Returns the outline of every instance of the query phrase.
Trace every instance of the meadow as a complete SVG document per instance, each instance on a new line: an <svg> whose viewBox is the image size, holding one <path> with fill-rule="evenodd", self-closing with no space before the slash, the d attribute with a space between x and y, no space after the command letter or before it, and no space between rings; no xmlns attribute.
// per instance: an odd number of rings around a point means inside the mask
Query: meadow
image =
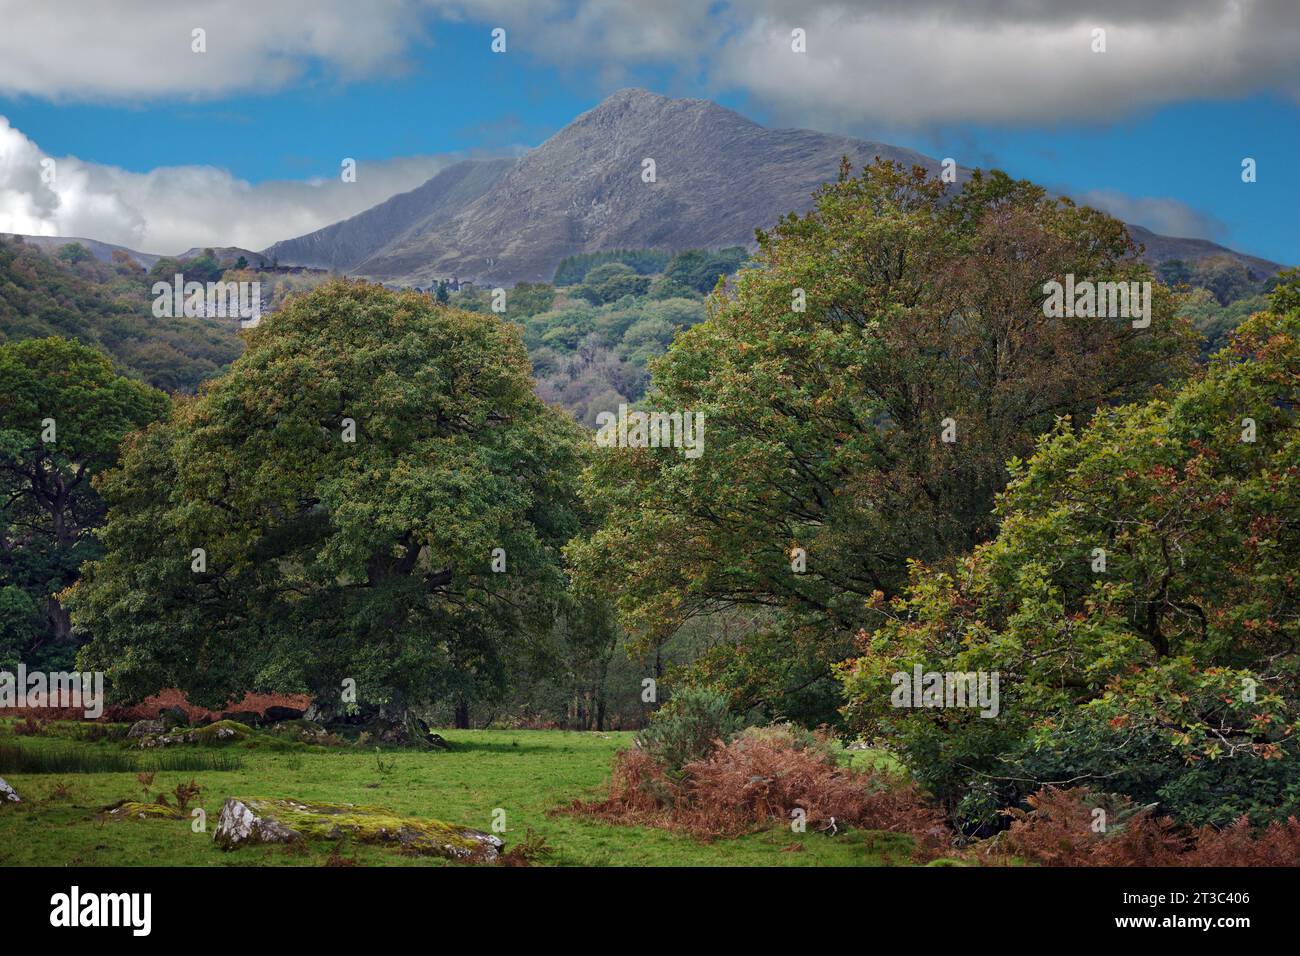
<svg viewBox="0 0 1300 956"><path fill-rule="evenodd" d="M214 845L212 831L226 796L268 796L385 806L403 815L434 818L490 831L495 810L505 810L505 847L528 838L546 847L532 865L579 866L817 866L910 865L911 837L878 831L846 831L834 836L779 827L708 843L656 828L614 825L557 810L604 793L615 752L631 745L633 734L540 730L442 730L452 751L364 750L352 745L331 748L288 744L173 747L160 754L132 750L120 739L86 740L78 725L49 725L42 736L15 736L12 721L0 729L0 747L59 758L56 772L0 772L23 798L23 804L0 807L0 866L313 866L344 863L372 866L452 865L440 859L409 856L384 848L311 840L299 847L254 846L226 852ZM206 811L206 832L194 832L191 819L107 820L102 809L124 799L143 800L144 793L131 760L149 761L160 758L182 767L190 764L218 769L159 769L149 788L150 796L194 779L203 790L192 806ZM854 753L853 760L862 763L880 759L869 753Z"/></svg>

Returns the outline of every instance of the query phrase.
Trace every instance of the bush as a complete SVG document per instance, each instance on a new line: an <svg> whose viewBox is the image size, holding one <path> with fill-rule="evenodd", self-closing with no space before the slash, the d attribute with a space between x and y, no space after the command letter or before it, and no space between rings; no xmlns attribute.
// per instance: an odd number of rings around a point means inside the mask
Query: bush
<svg viewBox="0 0 1300 956"><path fill-rule="evenodd" d="M1137 806L1127 797L1095 793L1085 788L1061 789L1046 787L1027 799L1028 808L1007 811L1013 822L1008 830L982 848L987 857L1012 856L1028 862L1052 866L1293 866L1300 857L1300 824L1295 817L1253 830L1245 816L1223 829L1207 826L1192 830L1182 829L1170 817L1155 817L1152 806Z"/></svg>
<svg viewBox="0 0 1300 956"><path fill-rule="evenodd" d="M574 803L572 810L615 822L658 826L682 831L704 840L738 835L761 827L788 825L800 809L807 827L835 834L849 826L909 834L915 840L918 857L926 858L951 845L951 835L937 809L927 804L915 786L884 773L855 771L837 766L828 738L787 724L745 730L729 743L713 749L707 757L686 763L679 777L668 773L645 749L623 751L617 756L608 799L593 804Z"/></svg>
<svg viewBox="0 0 1300 956"><path fill-rule="evenodd" d="M649 726L638 735L636 744L670 774L679 774L686 764L706 758L717 746L726 744L740 728L740 720L731 713L725 696L707 688L687 687L675 694L652 718Z"/></svg>

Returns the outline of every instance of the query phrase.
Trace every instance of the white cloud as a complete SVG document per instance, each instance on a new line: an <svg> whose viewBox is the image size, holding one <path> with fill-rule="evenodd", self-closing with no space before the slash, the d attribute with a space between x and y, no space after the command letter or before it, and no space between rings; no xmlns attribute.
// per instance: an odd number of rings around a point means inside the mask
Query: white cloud
<svg viewBox="0 0 1300 956"><path fill-rule="evenodd" d="M410 0L309 0L262 2L247 0L189 0L161 3L150 0L120 0L114 3L86 3L79 0L0 0L0 92L60 98L112 100L166 96L213 97L239 91L274 90L302 76L315 65L324 65L343 79L401 69L403 53L421 37L418 5ZM191 49L194 29L205 30L206 53Z"/></svg>
<svg viewBox="0 0 1300 956"><path fill-rule="evenodd" d="M1174 237L1218 240L1225 237L1227 230L1226 225L1215 217L1199 211L1176 199L1164 197L1134 197L1111 190L1100 189L1072 196L1076 202L1102 210L1126 222L1146 227L1156 233Z"/></svg>
<svg viewBox="0 0 1300 956"><path fill-rule="evenodd" d="M174 254L199 245L235 245L258 251L276 241L309 232L350 216L425 181L453 159L446 157L414 157L375 162L358 161L357 182L345 183L338 177L305 181L274 181L252 184L211 166L160 167L143 174L69 157L55 158L53 183L42 180L42 160L48 158L35 143L0 116L0 232L87 237L151 253Z"/></svg>

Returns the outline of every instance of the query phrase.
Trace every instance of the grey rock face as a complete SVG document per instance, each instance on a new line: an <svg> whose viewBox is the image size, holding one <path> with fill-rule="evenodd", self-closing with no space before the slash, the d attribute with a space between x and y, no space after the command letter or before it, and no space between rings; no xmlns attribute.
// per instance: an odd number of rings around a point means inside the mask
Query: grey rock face
<svg viewBox="0 0 1300 956"><path fill-rule="evenodd" d="M0 778L0 803L18 803L22 802L15 790L2 778Z"/></svg>
<svg viewBox="0 0 1300 956"><path fill-rule="evenodd" d="M259 816L244 802L235 798L228 798L224 804L214 831L214 841L224 849L229 850L248 843L282 843L295 842L302 839L302 834L281 824L273 818Z"/></svg>

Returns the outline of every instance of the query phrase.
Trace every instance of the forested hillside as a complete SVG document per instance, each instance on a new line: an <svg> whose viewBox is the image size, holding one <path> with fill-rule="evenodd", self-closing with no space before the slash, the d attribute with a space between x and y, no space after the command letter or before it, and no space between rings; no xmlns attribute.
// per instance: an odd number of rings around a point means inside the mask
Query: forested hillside
<svg viewBox="0 0 1300 956"><path fill-rule="evenodd" d="M196 318L157 318L152 314L151 277L126 255L116 256L112 266L98 261L79 245L66 246L54 258L19 240L0 237L0 343L55 336L74 339L95 347L112 358L119 371L166 391L190 391L233 361L242 348L235 333L239 321Z"/></svg>

